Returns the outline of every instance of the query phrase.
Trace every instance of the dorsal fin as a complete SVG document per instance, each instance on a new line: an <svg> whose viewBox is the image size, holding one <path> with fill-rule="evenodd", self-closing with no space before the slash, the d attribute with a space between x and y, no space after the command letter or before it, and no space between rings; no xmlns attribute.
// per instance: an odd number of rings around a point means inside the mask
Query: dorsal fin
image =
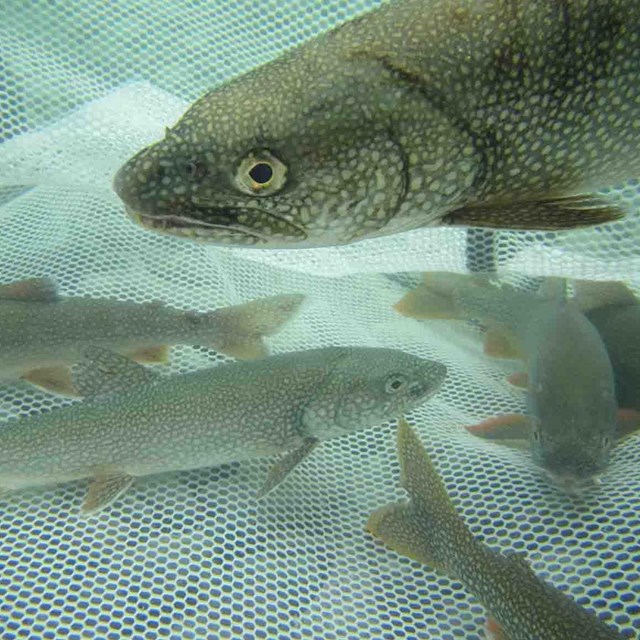
<svg viewBox="0 0 640 640"><path fill-rule="evenodd" d="M51 278L45 277L40 278L33 278L0 285L0 299L5 300L41 302L52 302L59 299L56 284Z"/></svg>
<svg viewBox="0 0 640 640"><path fill-rule="evenodd" d="M126 391L133 387L150 384L161 378L159 374L123 356L106 349L94 346L86 349L83 355L83 359L73 368L73 380L74 386L81 395L93 397Z"/></svg>

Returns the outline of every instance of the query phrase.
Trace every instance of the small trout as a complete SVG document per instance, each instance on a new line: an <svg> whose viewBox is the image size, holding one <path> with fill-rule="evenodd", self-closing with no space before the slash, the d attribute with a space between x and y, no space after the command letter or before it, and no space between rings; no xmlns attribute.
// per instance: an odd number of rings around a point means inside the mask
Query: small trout
<svg viewBox="0 0 640 640"><path fill-rule="evenodd" d="M196 344L210 346L223 353L241 359L251 359L268 354L263 339L278 332L300 307L304 297L300 294L280 295L205 313L175 309L158 302L140 304L128 301L59 296L52 281L46 278L21 281L0 286L0 382L22 378L51 391L69 395L75 395L68 366L80 360L87 346L99 346L128 355L141 362L165 362L168 356L168 344Z"/></svg>
<svg viewBox="0 0 640 640"><path fill-rule="evenodd" d="M573 302L564 300L550 300L509 287L486 287L470 284L458 287L453 294L456 306L474 317L499 324L516 337L527 362L528 384L527 403L531 426L530 439L533 461L547 471L558 485L573 493L588 487L606 468L617 432L615 384L611 363L602 340L596 329Z"/></svg>
<svg viewBox="0 0 640 640"><path fill-rule="evenodd" d="M640 176L640 3L636 0L398 0L360 16L207 93L194 103L162 140L140 151L119 170L113 184L129 215L144 227L197 240L271 248L335 245L425 226L464 225L519 229L561 229L606 222L623 216L617 204L596 194L597 189Z"/></svg>
<svg viewBox="0 0 640 640"><path fill-rule="evenodd" d="M171 471L192 469L283 453L287 453L273 469L260 495L274 488L320 441L391 420L425 402L441 385L447 372L444 365L391 349L335 347L285 354L250 362L238 362L177 376L161 376L122 356L94 347L77 367L75 384L89 400L38 416L10 421L0 429L0 487L6 490L91 478L91 484L83 509L88 512L104 507L126 490L136 477Z"/></svg>
<svg viewBox="0 0 640 640"><path fill-rule="evenodd" d="M370 517L366 526L369 532L397 552L424 564L443 570L466 587L483 605L500 626L505 640L620 640L624 637L579 605L571 598L536 576L523 555L515 553L505 554L497 552L475 539L449 499L445 487L418 437L405 421L400 420L397 443L401 472L401 483L411 501L395 503L377 510Z"/></svg>

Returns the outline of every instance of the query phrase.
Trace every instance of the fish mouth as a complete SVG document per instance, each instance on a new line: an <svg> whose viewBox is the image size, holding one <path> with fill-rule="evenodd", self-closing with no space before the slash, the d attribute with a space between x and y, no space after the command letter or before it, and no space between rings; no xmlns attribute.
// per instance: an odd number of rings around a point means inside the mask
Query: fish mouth
<svg viewBox="0 0 640 640"><path fill-rule="evenodd" d="M542 469L552 484L570 496L580 498L597 489L602 485L602 473L596 473L589 475L580 475L555 473L547 469Z"/></svg>
<svg viewBox="0 0 640 640"><path fill-rule="evenodd" d="M281 217L261 210L247 209L222 209L214 211L208 210L208 214L221 220L221 222L212 222L182 214L150 214L125 206L126 213L131 219L142 227L168 235L184 237L199 241L235 245L239 244L248 245L301 242L308 238L305 230ZM252 216L265 223L265 232L260 232L259 227L250 227L236 222L239 218Z"/></svg>

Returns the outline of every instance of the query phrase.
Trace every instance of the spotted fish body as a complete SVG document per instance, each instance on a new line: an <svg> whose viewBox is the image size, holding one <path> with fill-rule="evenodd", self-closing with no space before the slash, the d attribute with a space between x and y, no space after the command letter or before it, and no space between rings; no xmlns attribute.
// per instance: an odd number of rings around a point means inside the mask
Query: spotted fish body
<svg viewBox="0 0 640 640"><path fill-rule="evenodd" d="M46 278L23 281L0 286L0 382L24 377L39 385L58 392L73 393L70 384L70 372L64 368L78 361L88 346L99 346L137 357L144 361L165 358L163 345L180 344L199 344L213 347L224 353L240 358L256 358L267 354L263 338L276 332L296 313L304 297L298 294L275 296L205 313L175 309L160 302L141 303L119 300L59 296L53 282Z"/></svg>
<svg viewBox="0 0 640 640"><path fill-rule="evenodd" d="M502 628L505 640L621 640L622 636L570 598L535 575L523 555L512 553L508 555L497 552L475 539L462 519L455 511L444 486L418 437L405 421L401 421L398 433L398 452L401 469L401 482L411 501L391 504L375 511L368 520L367 530L397 552L425 564L441 569L460 582L478 599Z"/></svg>
<svg viewBox="0 0 640 640"><path fill-rule="evenodd" d="M530 439L533 460L543 468L560 484L572 492L605 470L617 432L615 386L612 366L602 339L592 324L573 303L562 300L548 300L507 287L483 287L470 284L459 286L453 294L456 305L471 316L496 323L514 334L525 355L529 380L527 398L528 412L533 422Z"/></svg>
<svg viewBox="0 0 640 640"><path fill-rule="evenodd" d="M193 104L165 138L136 154L117 174L113 185L133 219L149 228L198 240L263 247L298 247L339 244L419 227L448 224L541 229L568 228L616 219L622 211L593 193L598 189L640 175L640 3L629 0L399 0L358 17L213 90Z"/></svg>
<svg viewBox="0 0 640 640"><path fill-rule="evenodd" d="M94 494L107 493L96 501L104 505L138 476L217 465L299 449L309 438L322 440L386 421L426 401L437 390L447 371L443 365L395 350L335 347L280 355L256 361L234 363L179 376L162 377L125 358L97 349L97 354L79 373L78 388L102 394L81 403L39 416L12 421L0 428L0 487L9 490L87 478L93 479Z"/></svg>

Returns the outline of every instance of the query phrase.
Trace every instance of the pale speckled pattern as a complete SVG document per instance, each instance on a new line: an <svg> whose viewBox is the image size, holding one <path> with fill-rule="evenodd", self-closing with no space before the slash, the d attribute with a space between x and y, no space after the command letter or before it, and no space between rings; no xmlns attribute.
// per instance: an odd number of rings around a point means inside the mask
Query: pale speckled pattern
<svg viewBox="0 0 640 640"><path fill-rule="evenodd" d="M303 295L287 294L253 301L204 313L173 308L160 302L140 303L125 300L72 297L49 301L0 299L0 380L13 380L32 369L69 365L79 361L87 346L98 346L125 353L143 348L177 344L197 344L214 347L225 353L239 351L243 344L253 344L266 349L261 341L264 336L276 333L297 310L303 301Z"/></svg>
<svg viewBox="0 0 640 640"><path fill-rule="evenodd" d="M270 455L299 447L307 437L326 439L389 420L426 401L441 385L446 374L446 366L392 349L334 347L280 355L254 362L236 363L164 379L37 417L10 422L0 433L0 487L18 488L94 476L98 473L141 475L209 466Z"/></svg>
<svg viewBox="0 0 640 640"><path fill-rule="evenodd" d="M409 503L396 503L380 509L372 514L367 525L368 530L398 552L426 564L442 568L453 578L461 581L499 622L510 640L615 640L623 637L582 608L571 599L536 576L523 556L514 554L504 555L494 551L474 538L462 519L456 512L447 495L446 490L418 437L406 423L401 421L398 437L398 452L401 468L401 483L411 498Z"/></svg>
<svg viewBox="0 0 640 640"><path fill-rule="evenodd" d="M637 151L640 134L640 5L634 0L595 2L588 0L406 0L386 5L345 24L215 89L196 102L164 139L140 152L119 170L114 185L132 217L144 225L165 232L222 243L272 247L340 244L363 238L426 225L465 222L490 226L520 228L570 227L606 219L590 216L581 202L563 214L556 205L538 206L535 201L585 193L640 175L640 155ZM280 175L251 195L237 186L248 181L249 158L265 158Z"/></svg>

